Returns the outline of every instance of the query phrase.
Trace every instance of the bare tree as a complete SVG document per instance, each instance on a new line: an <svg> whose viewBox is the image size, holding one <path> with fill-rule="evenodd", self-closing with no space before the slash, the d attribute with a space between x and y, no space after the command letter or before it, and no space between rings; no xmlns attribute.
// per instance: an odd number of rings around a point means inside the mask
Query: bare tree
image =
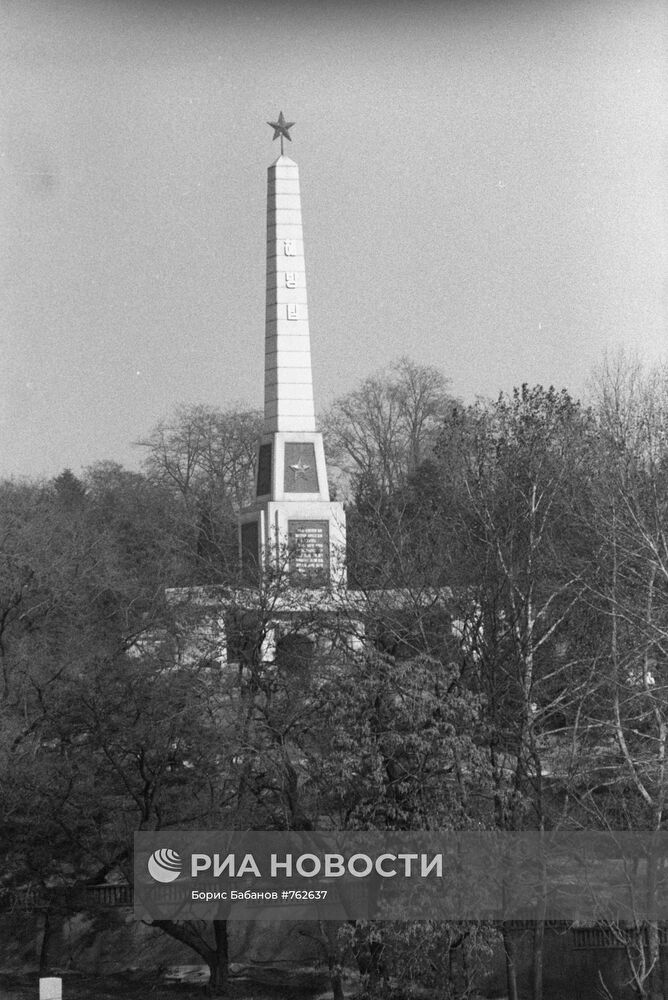
<svg viewBox="0 0 668 1000"><path fill-rule="evenodd" d="M668 785L668 539L668 369L660 367L648 372L635 360L620 354L605 360L592 385L599 426L599 459L588 524L597 549L597 575L588 581L588 600L600 620L596 678L582 712L579 741L590 748L591 773L585 770L577 798L585 820L607 828L658 832L665 827ZM626 951L631 980L639 997L665 997L666 984L661 982L659 925L645 914L630 928L610 927ZM648 858L650 876L656 859ZM649 892L657 891L650 878Z"/></svg>
<svg viewBox="0 0 668 1000"><path fill-rule="evenodd" d="M177 494L184 506L190 522L191 544L200 560L200 583L225 582L237 572L237 535L236 518L240 508L249 502L253 495L255 458L258 438L262 425L260 412L247 409L232 409L224 411L217 408L197 405L178 408L170 419L160 422L148 436L136 443L146 450L145 469L150 480L167 486Z"/></svg>
<svg viewBox="0 0 668 1000"><path fill-rule="evenodd" d="M448 392L448 380L437 368L418 364L407 357L402 357L381 373L366 378L356 390L337 399L324 417L323 424L330 461L340 469L354 489L366 482L372 481L382 494L388 494L405 484L407 478L431 453L442 419L454 403Z"/></svg>

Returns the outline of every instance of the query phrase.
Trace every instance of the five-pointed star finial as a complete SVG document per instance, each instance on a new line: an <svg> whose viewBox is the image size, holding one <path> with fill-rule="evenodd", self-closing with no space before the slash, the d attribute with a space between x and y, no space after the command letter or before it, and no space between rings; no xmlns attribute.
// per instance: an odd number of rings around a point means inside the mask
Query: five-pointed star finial
<svg viewBox="0 0 668 1000"><path fill-rule="evenodd" d="M284 137L291 141L291 136L289 135L289 131L295 124L295 122L287 122L285 119L282 111L280 111L278 120L274 122L267 122L274 130L273 141L280 136L281 142L281 155L283 155L283 141Z"/></svg>

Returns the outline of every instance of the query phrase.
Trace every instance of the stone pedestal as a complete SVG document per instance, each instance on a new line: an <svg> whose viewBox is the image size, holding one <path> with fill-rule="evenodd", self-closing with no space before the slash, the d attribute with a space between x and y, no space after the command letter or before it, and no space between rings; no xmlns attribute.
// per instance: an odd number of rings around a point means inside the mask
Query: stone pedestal
<svg viewBox="0 0 668 1000"><path fill-rule="evenodd" d="M62 979L58 977L45 977L39 979L39 1000L62 1000Z"/></svg>

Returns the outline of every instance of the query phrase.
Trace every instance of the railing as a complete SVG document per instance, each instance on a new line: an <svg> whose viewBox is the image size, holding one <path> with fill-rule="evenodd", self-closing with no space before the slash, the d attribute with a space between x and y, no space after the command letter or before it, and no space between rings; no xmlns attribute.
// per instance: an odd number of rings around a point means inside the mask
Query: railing
<svg viewBox="0 0 668 1000"><path fill-rule="evenodd" d="M81 885L45 888L36 886L29 886L16 889L8 889L0 891L0 911L45 909L54 907L72 909L85 909L90 906L103 907L131 907L133 903L132 886L122 883L104 883L97 885Z"/></svg>
<svg viewBox="0 0 668 1000"><path fill-rule="evenodd" d="M594 927L575 927L571 929L574 950L588 950L597 948L612 949L616 948L620 949L624 947L624 927L615 930L605 926L598 926ZM668 944L668 926L662 925L658 929L660 946L665 948Z"/></svg>
<svg viewBox="0 0 668 1000"><path fill-rule="evenodd" d="M123 883L104 883L95 885L82 885L47 889L33 886L10 890L0 890L0 911L19 909L31 910L55 907L72 910L94 907L133 907L133 890L131 885ZM622 948L624 944L621 934L624 930L616 931L607 926L573 926L567 921L547 920L544 927L563 934L570 933L573 950L609 949ZM505 927L512 932L525 932L534 928L534 923L527 920L506 921ZM658 927L660 947L668 947L668 924L662 924ZM160 886L163 891L171 887Z"/></svg>
<svg viewBox="0 0 668 1000"><path fill-rule="evenodd" d="M86 886L83 894L98 905L114 907L121 906L131 907L133 904L133 895L132 886L127 884L114 883Z"/></svg>

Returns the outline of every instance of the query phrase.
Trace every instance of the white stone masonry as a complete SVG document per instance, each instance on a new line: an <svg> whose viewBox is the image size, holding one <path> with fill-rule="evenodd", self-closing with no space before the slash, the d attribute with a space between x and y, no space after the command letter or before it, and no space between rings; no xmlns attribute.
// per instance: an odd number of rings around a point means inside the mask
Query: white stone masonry
<svg viewBox="0 0 668 1000"><path fill-rule="evenodd" d="M298 165L283 154L268 168L267 234L267 261L264 420L264 434L279 432L315 432L315 424L305 266Z"/></svg>

